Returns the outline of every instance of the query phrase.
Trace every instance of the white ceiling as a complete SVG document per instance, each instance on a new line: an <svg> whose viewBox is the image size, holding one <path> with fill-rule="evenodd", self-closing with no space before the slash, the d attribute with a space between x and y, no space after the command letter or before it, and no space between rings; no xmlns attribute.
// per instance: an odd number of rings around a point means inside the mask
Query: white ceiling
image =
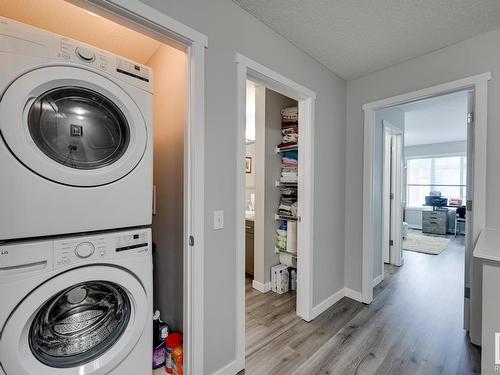
<svg viewBox="0 0 500 375"><path fill-rule="evenodd" d="M397 107L405 112L405 146L409 146L450 142L463 141L467 140L467 106L468 96L467 92L459 92L403 105Z"/></svg>
<svg viewBox="0 0 500 375"><path fill-rule="evenodd" d="M104 18L92 14L63 0L43 0L43 6L41 0L12 0L8 1L0 0L0 15L89 44L142 64L146 64L150 58L157 50L161 43L156 40Z"/></svg>
<svg viewBox="0 0 500 375"><path fill-rule="evenodd" d="M271 0L232 0L236 3L337 74L348 80L382 69L389 66L430 52L494 29L500 28L500 1L496 0Z"/></svg>

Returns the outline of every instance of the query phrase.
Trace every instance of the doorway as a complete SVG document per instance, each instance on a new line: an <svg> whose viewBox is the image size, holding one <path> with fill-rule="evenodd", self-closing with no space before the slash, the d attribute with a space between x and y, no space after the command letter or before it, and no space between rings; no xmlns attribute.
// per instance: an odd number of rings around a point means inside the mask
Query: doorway
<svg viewBox="0 0 500 375"><path fill-rule="evenodd" d="M458 257L464 259L463 253L466 215L465 207L467 186L467 119L469 96L473 95L472 91L465 90L429 98L384 109L376 112L376 126L381 127L383 134L382 147L374 146L383 154L381 167L382 173L382 268L374 268L374 286L383 279L383 264L403 265L404 256L410 252L438 256L450 247L450 252L456 247ZM449 269L452 274L462 271ZM378 259L376 247L373 256Z"/></svg>
<svg viewBox="0 0 500 375"><path fill-rule="evenodd" d="M301 152L298 142L302 126L298 121L298 102L257 82L247 81L246 97L245 218L246 334L246 357L265 347L273 338L280 334L291 317L296 317L297 275L297 258L300 251L297 246L298 208L301 198L298 194L298 175L302 172L297 165Z"/></svg>
<svg viewBox="0 0 500 375"><path fill-rule="evenodd" d="M236 278L237 292L237 367L239 371L245 368L245 287L246 283L245 272L245 165L246 139L245 135L246 123L246 103L247 81L251 80L261 86L298 102L298 122L301 126L298 147L301 151L298 161L298 169L302 172L298 175L297 192L301 198L298 202L297 233L297 283L296 314L307 322L314 318L312 307L312 274L313 238L312 234L313 222L313 149L314 109L315 93L304 87L242 55L236 55L238 81L238 142L237 183L238 189L236 205L237 231L236 255L237 269Z"/></svg>
<svg viewBox="0 0 500 375"><path fill-rule="evenodd" d="M374 187L374 169L372 163L374 155L375 113L379 110L438 96L466 90L472 93L468 101L469 113L467 117L468 146L467 211L467 218L465 233L464 318L464 328L469 331L471 342L475 344L480 344L480 314L477 310L477 303L480 309L480 290L479 286L480 274L477 269L477 265L473 264L472 250L480 231L484 227L485 211L484 191L485 187L486 107L487 82L490 78L490 74L486 73L441 85L364 105L363 109L365 113L365 144L363 192L364 196L363 210L364 214L363 231L363 246L362 297L364 303L371 303L373 296L373 284L372 277L374 240L375 236Z"/></svg>

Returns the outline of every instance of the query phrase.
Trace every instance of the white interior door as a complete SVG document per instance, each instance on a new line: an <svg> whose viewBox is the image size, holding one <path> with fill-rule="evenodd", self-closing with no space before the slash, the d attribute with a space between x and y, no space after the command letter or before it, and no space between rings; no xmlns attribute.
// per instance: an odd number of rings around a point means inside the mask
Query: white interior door
<svg viewBox="0 0 500 375"><path fill-rule="evenodd" d="M473 91L470 91L468 95L467 126L467 169L466 192L466 212L465 235L465 246L464 289L464 328L469 331L470 323L470 289L471 271L472 253L473 249L472 238L472 228L473 221L472 202L474 191L473 187L474 173L474 106L475 100Z"/></svg>
<svg viewBox="0 0 500 375"><path fill-rule="evenodd" d="M385 120L383 121L384 131L383 186L383 201L382 208L383 212L382 257L384 263L389 263L399 266L403 264L402 247L403 202L403 139L402 130Z"/></svg>
<svg viewBox="0 0 500 375"><path fill-rule="evenodd" d="M399 131L392 135L391 148L391 220L390 243L390 263L399 266L403 265L402 248L402 236L403 214L403 206L402 202L403 198L402 191L402 171L403 167L402 154L402 133Z"/></svg>
<svg viewBox="0 0 500 375"><path fill-rule="evenodd" d="M392 151L391 147L392 143L392 134L390 129L384 128L383 170L382 209L383 220L382 225L382 257L383 263L390 263L390 228L391 206L391 167Z"/></svg>

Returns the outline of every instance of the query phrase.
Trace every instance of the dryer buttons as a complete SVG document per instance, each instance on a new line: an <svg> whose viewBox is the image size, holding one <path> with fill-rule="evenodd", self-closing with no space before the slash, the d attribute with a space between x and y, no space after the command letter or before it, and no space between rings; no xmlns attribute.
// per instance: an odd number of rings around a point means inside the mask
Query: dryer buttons
<svg viewBox="0 0 500 375"><path fill-rule="evenodd" d="M85 242L78 244L75 249L75 253L78 258L84 259L89 257L94 253L95 249L94 245L92 243L88 242Z"/></svg>
<svg viewBox="0 0 500 375"><path fill-rule="evenodd" d="M75 51L76 55L82 60L86 62L90 62L94 61L95 57L95 55L93 51L91 49L83 47L77 47Z"/></svg>

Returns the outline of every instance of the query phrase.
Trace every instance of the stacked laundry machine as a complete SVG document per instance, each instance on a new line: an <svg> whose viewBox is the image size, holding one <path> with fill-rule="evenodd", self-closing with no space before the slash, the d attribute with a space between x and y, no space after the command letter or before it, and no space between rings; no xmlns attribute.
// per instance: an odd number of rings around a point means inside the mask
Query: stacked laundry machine
<svg viewBox="0 0 500 375"><path fill-rule="evenodd" d="M149 68L85 44L0 17L0 348L0 374L11 375L104 374L150 374L152 297L151 218L152 196L152 82Z"/></svg>

